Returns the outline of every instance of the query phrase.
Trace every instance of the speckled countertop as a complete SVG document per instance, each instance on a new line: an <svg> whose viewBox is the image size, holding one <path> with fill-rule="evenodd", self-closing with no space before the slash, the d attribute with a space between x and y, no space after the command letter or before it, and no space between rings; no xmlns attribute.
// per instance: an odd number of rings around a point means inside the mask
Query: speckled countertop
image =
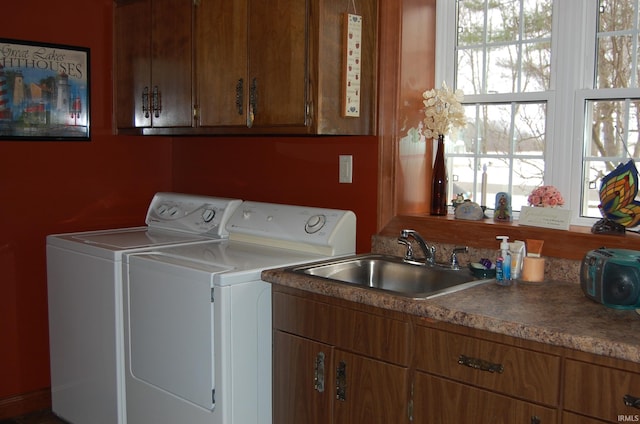
<svg viewBox="0 0 640 424"><path fill-rule="evenodd" d="M510 286L504 287L491 282L428 300L415 300L382 292L327 281L317 277L297 275L280 269L263 271L263 280L273 283L374 306L431 318L441 321L520 338L640 363L640 316L633 310L617 310L605 307L586 298L577 283L566 281L552 281L541 283L532 283L516 281Z"/></svg>

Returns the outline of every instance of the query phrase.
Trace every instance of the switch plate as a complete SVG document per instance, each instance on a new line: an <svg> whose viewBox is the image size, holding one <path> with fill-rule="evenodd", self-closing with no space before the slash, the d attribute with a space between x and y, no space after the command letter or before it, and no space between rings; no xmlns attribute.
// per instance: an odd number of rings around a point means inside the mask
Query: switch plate
<svg viewBox="0 0 640 424"><path fill-rule="evenodd" d="M353 162L352 155L339 155L339 183L352 183L353 166Z"/></svg>

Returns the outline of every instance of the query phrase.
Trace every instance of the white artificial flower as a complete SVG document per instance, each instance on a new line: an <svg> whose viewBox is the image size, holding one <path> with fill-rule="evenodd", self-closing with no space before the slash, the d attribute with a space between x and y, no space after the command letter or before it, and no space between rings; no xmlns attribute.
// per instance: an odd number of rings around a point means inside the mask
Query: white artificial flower
<svg viewBox="0 0 640 424"><path fill-rule="evenodd" d="M436 138L440 135L445 135L452 128L458 128L466 125L466 118L464 113L464 109L461 104L464 96L462 90L451 91L443 80L441 89L434 89L428 90L423 93L424 112L425 116L424 121L424 134L426 138Z"/></svg>

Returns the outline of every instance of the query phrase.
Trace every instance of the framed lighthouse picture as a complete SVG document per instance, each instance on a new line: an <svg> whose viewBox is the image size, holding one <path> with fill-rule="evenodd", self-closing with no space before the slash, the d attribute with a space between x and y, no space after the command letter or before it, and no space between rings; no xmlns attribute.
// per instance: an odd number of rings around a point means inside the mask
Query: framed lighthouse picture
<svg viewBox="0 0 640 424"><path fill-rule="evenodd" d="M90 101L89 48L6 39L0 38L0 140L26 141L31 140L52 140L83 141L90 140Z"/></svg>

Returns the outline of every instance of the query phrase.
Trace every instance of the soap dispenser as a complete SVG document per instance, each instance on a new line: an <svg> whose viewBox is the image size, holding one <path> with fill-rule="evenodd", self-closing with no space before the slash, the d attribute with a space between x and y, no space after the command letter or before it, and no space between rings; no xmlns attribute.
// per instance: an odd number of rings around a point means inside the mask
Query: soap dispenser
<svg viewBox="0 0 640 424"><path fill-rule="evenodd" d="M496 279L499 285L510 285L511 281L511 256L509 250L508 236L497 236L496 239L501 240L500 249L496 263Z"/></svg>

